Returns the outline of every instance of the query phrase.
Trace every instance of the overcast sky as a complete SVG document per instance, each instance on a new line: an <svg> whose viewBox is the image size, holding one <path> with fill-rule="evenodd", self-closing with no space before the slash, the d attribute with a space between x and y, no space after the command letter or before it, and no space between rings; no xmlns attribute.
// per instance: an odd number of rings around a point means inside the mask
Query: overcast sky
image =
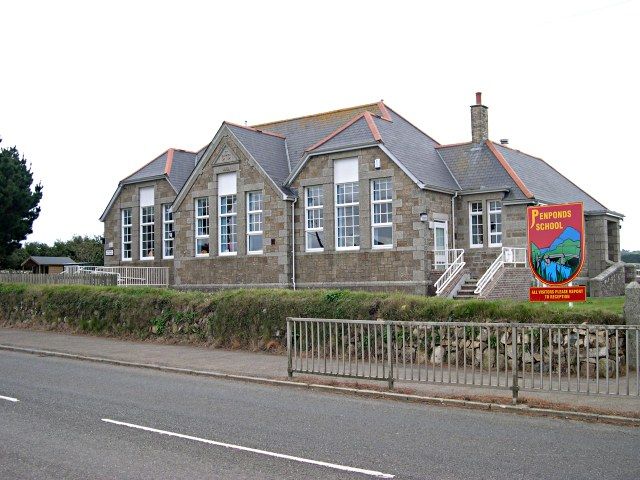
<svg viewBox="0 0 640 480"><path fill-rule="evenodd" d="M511 146L546 160L610 209L626 214L622 230L622 248L640 249L640 170L637 143L640 127L640 0L517 1L342 1L137 2L3 1L1 13L0 135L4 147L15 145L31 163L36 178L44 184L42 211L28 240L50 242L77 234L103 234L99 218L120 180L171 146L195 151L209 142L223 121L258 123L382 100L443 144L470 140L469 108L477 91L483 91L483 103L489 106L489 130L491 139L508 138Z"/></svg>

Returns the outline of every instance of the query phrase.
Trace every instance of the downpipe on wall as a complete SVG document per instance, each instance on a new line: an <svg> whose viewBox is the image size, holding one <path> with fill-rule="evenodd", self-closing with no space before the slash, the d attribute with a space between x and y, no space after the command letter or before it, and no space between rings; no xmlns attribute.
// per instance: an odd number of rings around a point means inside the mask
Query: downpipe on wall
<svg viewBox="0 0 640 480"><path fill-rule="evenodd" d="M297 201L297 197L293 199L292 206L292 217L291 221L292 233L292 288L295 292L296 288L296 284L295 263L295 205Z"/></svg>

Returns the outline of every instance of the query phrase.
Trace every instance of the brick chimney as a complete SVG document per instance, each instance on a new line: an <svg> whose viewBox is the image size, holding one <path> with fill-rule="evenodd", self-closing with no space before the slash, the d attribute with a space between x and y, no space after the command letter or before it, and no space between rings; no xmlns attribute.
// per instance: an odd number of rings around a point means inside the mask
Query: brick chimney
<svg viewBox="0 0 640 480"><path fill-rule="evenodd" d="M471 106L471 117L472 139L472 143L481 143L488 139L488 107L482 105L481 96L481 92L476 92L476 104Z"/></svg>

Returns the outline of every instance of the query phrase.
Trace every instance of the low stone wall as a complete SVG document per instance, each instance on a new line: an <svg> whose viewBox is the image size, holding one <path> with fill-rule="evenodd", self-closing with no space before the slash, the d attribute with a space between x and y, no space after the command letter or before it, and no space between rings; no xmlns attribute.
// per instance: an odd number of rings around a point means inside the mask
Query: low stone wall
<svg viewBox="0 0 640 480"><path fill-rule="evenodd" d="M0 283L20 283L44 285L82 285L105 286L113 286L117 285L117 275L113 274L92 274L88 273L78 274L39 274L16 272L9 273L3 272L0 275Z"/></svg>
<svg viewBox="0 0 640 480"><path fill-rule="evenodd" d="M624 295L625 291L626 278L625 269L625 263L619 262L612 265L600 274L589 281L589 295L592 297L602 297L619 296Z"/></svg>
<svg viewBox="0 0 640 480"><path fill-rule="evenodd" d="M624 316L626 325L640 325L640 285L637 281L633 281L626 286L625 292ZM631 364L637 364L637 344L635 335L630 335L629 355Z"/></svg>

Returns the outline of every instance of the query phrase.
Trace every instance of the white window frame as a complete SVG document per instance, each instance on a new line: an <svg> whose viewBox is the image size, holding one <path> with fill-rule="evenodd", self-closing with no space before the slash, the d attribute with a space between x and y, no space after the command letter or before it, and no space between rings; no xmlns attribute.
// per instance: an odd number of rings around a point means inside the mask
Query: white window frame
<svg viewBox="0 0 640 480"><path fill-rule="evenodd" d="M208 257L211 251L210 232L211 227L210 216L210 204L209 197L199 197L194 199L194 251L195 257ZM198 249L198 240L208 240L209 246L209 253L200 253ZM207 235L199 233L199 220L207 220ZM206 202L206 214L199 214L199 202L204 201Z"/></svg>
<svg viewBox="0 0 640 480"><path fill-rule="evenodd" d="M488 219L488 223L489 227L488 231L489 237L489 247L501 247L502 245L503 226L502 215L502 202L498 200L489 200L487 203ZM491 215L499 215L499 222L494 222ZM493 233L492 230L492 225L498 225L500 229ZM493 238L499 236L501 242L493 242ZM491 207L497 206L497 208L493 208Z"/></svg>
<svg viewBox="0 0 640 480"><path fill-rule="evenodd" d="M173 213L171 210L171 205L167 204L162 204L162 259L174 259L174 234L173 225L174 227ZM172 254L167 256L167 247L170 243Z"/></svg>
<svg viewBox="0 0 640 480"><path fill-rule="evenodd" d="M393 248L393 239L394 235L393 228L393 208L392 204L393 200L393 177L384 177L380 178L372 179L370 185L371 216L371 243L372 249L389 249ZM389 181L391 192L391 197L383 200L375 200L375 193L374 188L375 182L379 182L381 181ZM391 244L375 245L374 242L375 235L374 234L376 229L382 227L386 228L391 226ZM375 222L375 205L381 205L384 204L389 204L390 208L389 214L391 217L391 222Z"/></svg>
<svg viewBox="0 0 640 480"><path fill-rule="evenodd" d="M226 195L219 195L218 200L218 226L218 254L221 256L230 256L237 255L238 246L237 229L237 194L228 194ZM222 249L223 242L222 241L222 218L233 218L235 221L235 251L229 251L223 252ZM233 197L232 206L233 204L232 213L222 213L222 200L228 197ZM233 235L234 233L229 234Z"/></svg>
<svg viewBox="0 0 640 480"><path fill-rule="evenodd" d="M247 192L246 197L246 224L247 238L246 242L247 254L252 255L258 255L263 253L264 243L264 226L263 203L264 199L263 192L260 190ZM263 247L259 250L250 250L250 237L258 236L262 237ZM259 209L251 210L251 197L254 195L259 195ZM259 222L260 230L252 230L253 226L255 222L251 222L252 215L259 215Z"/></svg>
<svg viewBox="0 0 640 480"><path fill-rule="evenodd" d="M335 246L337 251L352 251L360 249L360 234L356 237L354 234L353 238L358 240L358 245L350 246L339 246L339 212L340 208L358 207L358 222L357 227L360 228L360 216L359 209L360 205L359 200L359 184L358 180L353 182L347 182L336 184L334 188L335 208ZM358 186L358 201L356 202L343 203L339 204L338 201L338 190L340 186L344 186L347 185L353 185ZM353 227L355 230L356 226L354 223Z"/></svg>
<svg viewBox="0 0 640 480"><path fill-rule="evenodd" d="M470 248L483 248L484 246L484 202L480 201L470 201L469 204L469 240ZM478 225L480 226L482 231L481 235L482 239L481 243L474 243L473 226L473 219L480 216L480 221ZM473 211L473 205L480 205L481 211Z"/></svg>
<svg viewBox="0 0 640 480"><path fill-rule="evenodd" d="M315 248L309 247L308 238L308 234L312 233L324 233L324 187L321 185L313 185L311 186L305 187L305 251L310 252L320 252L324 251L324 247ZM316 212L320 211L320 216L316 219L314 214L314 220L318 220L321 226L317 227L309 227L309 215L311 211ZM311 189L317 189L319 193L317 197L320 203L316 205L309 205L309 193Z"/></svg>
<svg viewBox="0 0 640 480"><path fill-rule="evenodd" d="M153 205L149 205L145 206L141 206L140 209L140 260L154 260L155 256L155 206ZM143 256L144 246L145 242L144 237L144 233L145 227L151 227L151 249L154 254L151 256ZM151 209L151 221L145 222L145 209Z"/></svg>
<svg viewBox="0 0 640 480"><path fill-rule="evenodd" d="M133 260L132 256L133 252L132 239L132 229L133 225L132 208L124 208L121 212L121 260L124 261L129 262ZM129 258L125 257L125 247L127 244L129 247ZM127 213L128 223L125 223L125 213ZM128 237L128 241L124 240Z"/></svg>

